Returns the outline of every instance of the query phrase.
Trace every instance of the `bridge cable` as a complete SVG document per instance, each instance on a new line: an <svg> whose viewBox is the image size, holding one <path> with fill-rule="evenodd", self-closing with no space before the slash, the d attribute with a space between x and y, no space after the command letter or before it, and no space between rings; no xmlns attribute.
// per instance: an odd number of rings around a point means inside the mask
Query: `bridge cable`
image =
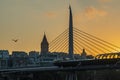
<svg viewBox="0 0 120 80"><path fill-rule="evenodd" d="M89 36L93 37L91 39L95 38L94 40L100 43L103 45L108 47L116 51L119 51L111 47L111 46L114 46L114 47L119 48L120 48L106 41L103 40L85 32L87 33L76 28L75 29L87 35L90 35L88 36L90 38ZM106 45L105 43L109 44L110 46ZM95 40L95 39L97 39L97 40ZM101 40L102 42L100 42ZM104 42L103 44L102 42ZM98 40L99 40L99 41Z"/></svg>
<svg viewBox="0 0 120 80"><path fill-rule="evenodd" d="M89 37L83 34L82 34L77 31L76 32L77 35L78 35L86 40L89 41L97 46L99 46L101 48L107 50L107 51L112 52L104 47L92 41ZM105 52L102 50L101 49L98 49L101 50L102 52ZM78 34L79 33L79 34ZM82 35L82 36L81 35ZM84 37L83 37L84 36Z"/></svg>

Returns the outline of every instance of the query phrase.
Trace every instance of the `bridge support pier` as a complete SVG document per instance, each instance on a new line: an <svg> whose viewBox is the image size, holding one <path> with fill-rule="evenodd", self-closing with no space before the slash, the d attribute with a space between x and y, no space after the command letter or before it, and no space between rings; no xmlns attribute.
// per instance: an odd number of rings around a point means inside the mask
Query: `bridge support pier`
<svg viewBox="0 0 120 80"><path fill-rule="evenodd" d="M77 73L75 72L70 72L66 74L66 80L77 80Z"/></svg>

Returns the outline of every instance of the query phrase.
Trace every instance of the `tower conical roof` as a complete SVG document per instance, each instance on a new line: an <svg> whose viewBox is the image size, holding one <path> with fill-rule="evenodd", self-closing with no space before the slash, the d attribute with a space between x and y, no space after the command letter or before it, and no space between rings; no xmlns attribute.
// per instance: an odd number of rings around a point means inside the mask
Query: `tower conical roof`
<svg viewBox="0 0 120 80"><path fill-rule="evenodd" d="M42 43L47 42L48 43L45 32L43 38Z"/></svg>

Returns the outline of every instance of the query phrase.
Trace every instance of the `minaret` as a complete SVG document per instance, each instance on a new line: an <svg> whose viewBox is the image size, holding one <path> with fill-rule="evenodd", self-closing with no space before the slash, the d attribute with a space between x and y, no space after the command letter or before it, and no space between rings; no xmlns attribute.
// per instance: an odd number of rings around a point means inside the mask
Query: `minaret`
<svg viewBox="0 0 120 80"><path fill-rule="evenodd" d="M45 32L44 35L43 39L41 43L41 55L43 55L49 52L49 44L46 37L46 36Z"/></svg>
<svg viewBox="0 0 120 80"><path fill-rule="evenodd" d="M87 58L87 54L84 48L82 54L81 52L81 57L82 59L86 59Z"/></svg>
<svg viewBox="0 0 120 80"><path fill-rule="evenodd" d="M74 59L73 50L73 26L72 13L71 6L69 6L69 57L72 61Z"/></svg>

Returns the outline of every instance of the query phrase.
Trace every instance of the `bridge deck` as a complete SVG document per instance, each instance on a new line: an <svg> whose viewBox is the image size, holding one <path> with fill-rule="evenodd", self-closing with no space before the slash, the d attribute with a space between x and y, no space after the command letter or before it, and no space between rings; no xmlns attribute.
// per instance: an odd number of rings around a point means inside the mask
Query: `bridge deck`
<svg viewBox="0 0 120 80"><path fill-rule="evenodd" d="M75 71L90 70L95 70L110 69L120 69L120 59L110 59L109 60L107 59L102 60L104 59L98 59L100 60L93 59L95 60L91 60L77 61L65 61L57 62L53 63L55 64L55 66L47 67L33 67L19 68L12 68L4 69L0 69L0 72L8 72L12 73L19 72L30 72L45 71Z"/></svg>
<svg viewBox="0 0 120 80"><path fill-rule="evenodd" d="M87 60L73 61L58 61L54 62L54 65L57 66L62 67L60 66L65 67L69 67L72 66L70 67L81 66L89 66L94 65L92 66L97 65L108 65L106 64L111 65L115 65L120 63L120 58L116 58L118 59L93 59Z"/></svg>

